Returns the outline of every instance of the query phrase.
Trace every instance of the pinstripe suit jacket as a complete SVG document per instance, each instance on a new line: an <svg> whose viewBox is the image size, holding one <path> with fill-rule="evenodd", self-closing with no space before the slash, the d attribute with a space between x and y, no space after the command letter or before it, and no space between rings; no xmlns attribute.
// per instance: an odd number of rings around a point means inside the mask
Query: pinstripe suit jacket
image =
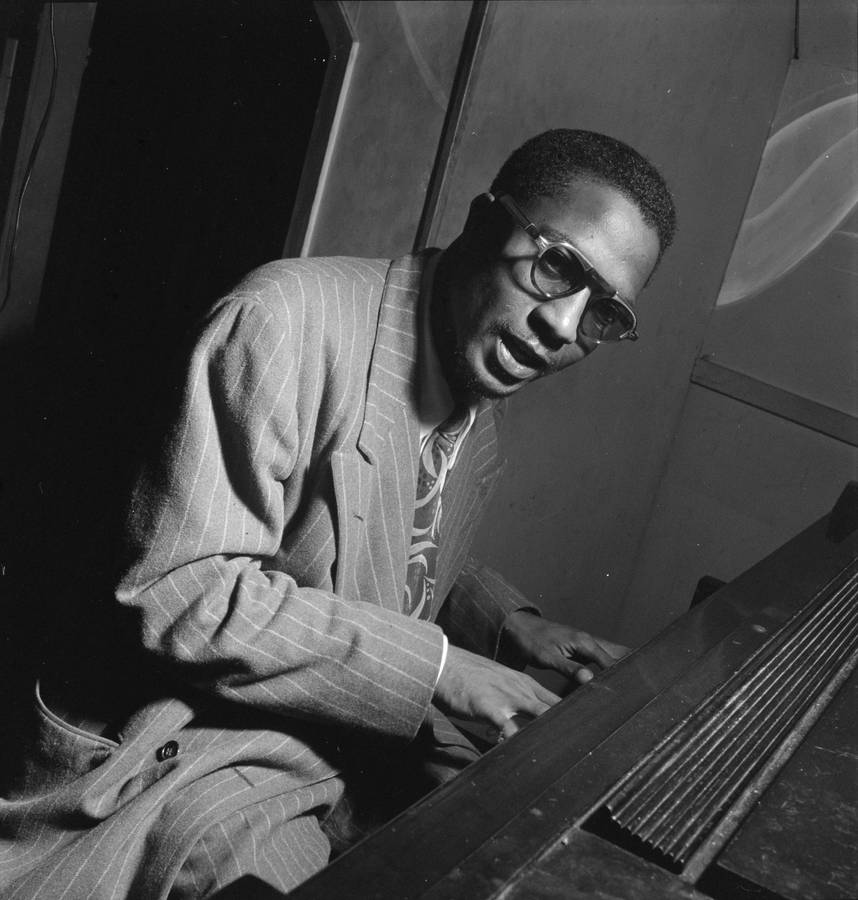
<svg viewBox="0 0 858 900"><path fill-rule="evenodd" d="M244 806L282 795L297 814L336 802L344 747L354 735L408 742L428 718L442 651L442 626L453 643L492 656L504 618L525 602L507 583L467 558L478 511L497 478L495 408L484 402L445 489L444 535L438 558L435 622L403 616L402 606L416 481L418 426L415 414L417 302L425 255L388 262L340 258L275 262L257 270L212 310L190 355L169 430L139 478L128 519L126 564L115 598L136 617L140 642L176 687L135 709L115 742L66 728L39 702L35 716L55 729L47 743L88 740L93 758L82 766L63 765L62 747L31 746L22 774L0 800L0 887L10 885L8 897L161 896L203 830ZM434 716L436 742L457 742L448 722ZM157 751L172 740L180 751L170 758Z"/></svg>

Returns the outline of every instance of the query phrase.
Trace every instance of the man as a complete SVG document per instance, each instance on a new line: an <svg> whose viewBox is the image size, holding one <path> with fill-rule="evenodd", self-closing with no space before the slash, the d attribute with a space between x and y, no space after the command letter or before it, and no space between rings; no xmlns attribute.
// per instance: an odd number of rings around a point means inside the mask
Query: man
<svg viewBox="0 0 858 900"><path fill-rule="evenodd" d="M538 135L512 155L487 193L474 200L463 233L449 248L390 262L344 259L278 261L255 271L210 312L188 356L169 426L143 466L129 511L122 571L115 594L127 639L94 654L89 675L37 685L32 734L0 804L0 883L11 897L204 897L248 872L286 891L325 864L331 851L465 766L477 753L445 715L483 722L503 739L516 731L516 715L537 716L559 699L530 677L502 663L541 665L583 682L622 653L619 647L543 618L503 579L467 556L479 514L498 476L496 426L506 395L582 359L600 344L636 337L635 301L673 235L674 215L670 195L657 172L631 148L599 134L561 130Z"/></svg>

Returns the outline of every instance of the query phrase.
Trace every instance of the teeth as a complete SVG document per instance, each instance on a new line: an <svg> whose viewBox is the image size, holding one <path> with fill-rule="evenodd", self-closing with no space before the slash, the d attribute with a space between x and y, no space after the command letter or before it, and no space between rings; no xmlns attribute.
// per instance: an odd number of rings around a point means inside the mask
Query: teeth
<svg viewBox="0 0 858 900"><path fill-rule="evenodd" d="M502 339L498 339L498 357L502 366L509 374L518 379L523 379L531 377L534 373L534 369L517 361L513 356L509 349L505 344Z"/></svg>

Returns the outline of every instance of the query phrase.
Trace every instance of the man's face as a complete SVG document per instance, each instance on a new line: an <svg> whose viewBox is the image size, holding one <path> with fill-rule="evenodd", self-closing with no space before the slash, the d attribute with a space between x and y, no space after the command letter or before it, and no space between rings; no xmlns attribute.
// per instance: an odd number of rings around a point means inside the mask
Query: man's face
<svg viewBox="0 0 858 900"><path fill-rule="evenodd" d="M578 324L591 293L588 287L566 297L546 299L533 288L530 275L537 248L532 238L509 218L510 228L502 247L492 253L474 252L481 238L475 230L486 226L485 218L469 222L462 265L440 289L433 329L440 357L454 395L469 402L482 397L499 398L515 392L529 382L561 370L584 358L598 345L578 333ZM575 182L564 198L540 198L521 207L547 240L567 240L587 257L605 281L610 284L632 305L656 264L659 247L656 231L645 223L636 205L615 189L599 183ZM485 214L510 218L496 202Z"/></svg>

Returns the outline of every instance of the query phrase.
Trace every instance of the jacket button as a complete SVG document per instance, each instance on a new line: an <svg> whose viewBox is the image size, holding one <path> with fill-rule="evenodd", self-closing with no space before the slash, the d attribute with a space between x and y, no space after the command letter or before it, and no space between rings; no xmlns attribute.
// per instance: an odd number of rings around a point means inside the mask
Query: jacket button
<svg viewBox="0 0 858 900"><path fill-rule="evenodd" d="M156 757L159 762L173 758L179 753L179 745L175 740L170 740L156 751Z"/></svg>

